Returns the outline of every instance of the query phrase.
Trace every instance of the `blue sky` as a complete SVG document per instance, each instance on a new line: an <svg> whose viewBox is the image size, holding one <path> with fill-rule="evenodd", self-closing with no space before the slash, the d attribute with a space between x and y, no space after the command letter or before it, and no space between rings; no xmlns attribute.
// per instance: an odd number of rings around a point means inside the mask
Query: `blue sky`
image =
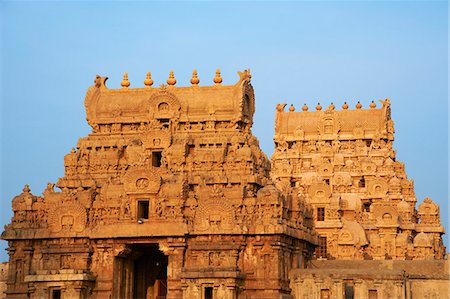
<svg viewBox="0 0 450 299"><path fill-rule="evenodd" d="M21 191L26 182L34 194L41 194L48 182L54 182L63 175L63 158L90 129L85 120L84 97L96 74L110 77L109 88L118 88L124 71L128 72L132 87L143 86L146 72L150 70L156 86L165 83L170 70L174 70L179 86L188 85L192 70L198 70L201 85L211 85L216 68L221 68L224 84L234 84L238 78L236 71L250 68L256 97L256 111L253 130L266 154L270 156L273 150L273 124L275 105L280 102L292 103L299 109L305 103L313 108L319 100L326 107L331 101L339 108L345 100L352 106L359 100L366 108L372 100L390 98L396 131L395 147L398 159L405 162L408 177L414 179L417 198L420 203L427 195L440 204L445 227L449 228L448 202L448 2L254 2L61 2L22 2L4 1L0 3L1 35L1 164L0 226L10 222L11 214L11 199ZM7 260L6 242L0 240L0 260Z"/></svg>

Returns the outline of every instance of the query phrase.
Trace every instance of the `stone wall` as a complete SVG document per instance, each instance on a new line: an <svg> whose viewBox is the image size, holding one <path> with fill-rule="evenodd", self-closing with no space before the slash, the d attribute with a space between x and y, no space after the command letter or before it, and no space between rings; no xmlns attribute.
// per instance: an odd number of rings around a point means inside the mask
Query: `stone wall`
<svg viewBox="0 0 450 299"><path fill-rule="evenodd" d="M319 299L334 298L339 299L350 298L373 299L396 298L401 299L424 298L443 299L448 298L450 291L449 260L411 261L388 260L384 261L368 261L315 260L310 263L307 269L299 269L291 271L291 286L294 299ZM354 297L350 297L352 293Z"/></svg>
<svg viewBox="0 0 450 299"><path fill-rule="evenodd" d="M368 109L349 110L346 103L338 112L332 104L324 112L319 104L314 112L308 112L308 106L297 113L292 105L286 113L282 104L277 106L275 125L275 152L269 162L251 131L255 109L255 98L249 71L244 70L235 85L223 86L219 70L212 86L198 86L197 74L193 73L192 86L174 87L176 81L172 72L166 85L153 88L149 73L144 88L131 88L126 73L119 89L109 89L105 84L107 77L98 76L86 93L85 102L87 120L92 129L64 158L64 176L55 183L49 182L41 197L33 194L27 184L12 200L13 217L0 237L8 242L9 266L2 264L0 282L5 281L8 271L8 290L0 284L0 298L3 291L9 299L66 298L91 299L114 298L220 299L367 298L447 298L449 287L448 263L445 259L439 206L427 197L417 210L413 181L407 178L403 163L397 161L393 147L394 129L389 100L384 100L378 110L373 102Z"/></svg>
<svg viewBox="0 0 450 299"><path fill-rule="evenodd" d="M5 293L4 293L6 290L6 283L8 272L8 262L2 262L4 263L0 263L0 298L6 298Z"/></svg>
<svg viewBox="0 0 450 299"><path fill-rule="evenodd" d="M33 194L27 184L23 192L12 199L13 217L0 238L9 241L10 272L15 274L8 280L7 297L14 298L146 298L197 299L213 294L215 298L227 299L236 297L238 292L240 298L289 298L289 271L310 259L314 247L318 242L306 204L285 191L276 188L270 178L270 162L260 148L258 140L251 132L255 102L249 71L243 71L237 84L223 87L217 77L214 86L175 87L175 79L160 87L131 88L125 75L121 89L110 89L105 85L106 77L96 77L95 84L88 89L85 100L87 119L93 131L78 141L76 147L64 157L64 176L55 183L50 182L40 196Z"/></svg>

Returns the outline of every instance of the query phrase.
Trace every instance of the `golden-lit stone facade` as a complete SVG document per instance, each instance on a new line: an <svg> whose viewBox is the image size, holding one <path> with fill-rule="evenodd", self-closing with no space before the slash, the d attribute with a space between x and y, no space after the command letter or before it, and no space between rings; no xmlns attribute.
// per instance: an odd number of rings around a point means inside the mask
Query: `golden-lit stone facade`
<svg viewBox="0 0 450 299"><path fill-rule="evenodd" d="M41 197L33 195L27 185L12 203L14 215L1 238L9 241L10 268L7 296L13 298L162 298L290 298L289 273L293 267L300 267L309 258L318 240L312 229L311 215L288 194L284 194L270 182L270 163L251 132L255 103L249 70L239 73L241 79L233 86L222 86L219 70L212 86L198 86L199 81L195 71L189 87L175 87L176 80L172 71L166 85L155 88L149 72L142 88L131 88L126 73L120 89L110 90L105 85L106 78L98 76L87 92L85 102L88 122L93 132L78 141L77 147L64 157L65 175L54 184L50 182Z"/></svg>
<svg viewBox="0 0 450 299"><path fill-rule="evenodd" d="M394 132L394 124L391 118L390 100L381 100L381 107L377 109L375 102L371 103L369 109L363 109L359 101L354 110L350 110L346 102L339 111L333 104L323 110L319 103L315 111L308 111L308 106L303 106L301 112L296 112L292 105L288 111L284 111L285 105L278 105L276 110L275 125L275 151L272 157L272 177L279 188L287 190L292 186L293 192L313 207L315 231L320 235L320 245L316 250L316 258L341 259L388 259L403 260L444 259L445 251L441 236L445 231L440 222L439 207L428 197L415 209L416 200L413 181L407 178L404 164L396 159L396 153L393 148Z"/></svg>
<svg viewBox="0 0 450 299"><path fill-rule="evenodd" d="M49 183L42 196L33 195L28 185L12 200L13 218L1 236L10 243L6 296L10 298L51 298L239 299L351 298L340 291L357 293L359 298L374 298L375 291L392 293L399 298L408 291L405 271L422 279L416 283L418 295L428 274L421 271L419 262L430 262L437 271L448 270L448 263L440 263L445 254L441 236L444 232L439 216L439 207L427 198L416 211L413 182L407 179L403 164L397 161L392 145L394 131L389 99L378 110L372 102L370 109L348 110L348 104L338 111L332 105L323 111L319 104L316 112L308 112L306 105L297 113L293 106L284 112L285 105L277 105L275 125L275 150L271 162L260 149L258 139L250 132L256 105L249 71L239 72L239 82L225 87L218 69L211 86L199 86L199 77L194 69L190 87L176 87L175 75L171 71L166 85L154 87L150 72L145 79L143 88L132 88L126 72L119 89L108 89L105 84L107 77L97 77L85 96L86 118L93 131L78 141L76 148L64 157L65 175L55 183ZM440 290L448 291L445 272L434 276ZM360 271L348 263L348 259L359 260L358 267L378 267L377 271ZM405 264L385 264L388 258Z"/></svg>

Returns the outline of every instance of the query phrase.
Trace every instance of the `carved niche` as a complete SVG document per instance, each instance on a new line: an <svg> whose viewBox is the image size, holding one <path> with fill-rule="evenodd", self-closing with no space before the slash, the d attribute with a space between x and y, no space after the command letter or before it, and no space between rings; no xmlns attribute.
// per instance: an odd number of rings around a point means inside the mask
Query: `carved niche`
<svg viewBox="0 0 450 299"><path fill-rule="evenodd" d="M400 179L397 178L397 176L395 176L391 178L389 182L389 191L392 193L396 194L400 194L401 190L401 183Z"/></svg>
<svg viewBox="0 0 450 299"><path fill-rule="evenodd" d="M374 216L376 220L377 224L377 225L387 227L394 227L398 226L398 220L399 216L397 211L396 206L392 206L387 204L380 204L378 205L374 205Z"/></svg>
<svg viewBox="0 0 450 299"><path fill-rule="evenodd" d="M440 225L440 215L439 206L433 202L430 198L425 198L422 204L419 205L418 212L420 219L420 223L423 224L429 224Z"/></svg>
<svg viewBox="0 0 450 299"><path fill-rule="evenodd" d="M299 126L297 126L294 132L294 136L295 140L300 140L300 141L304 140L305 137L305 133L303 128L300 124Z"/></svg>
<svg viewBox="0 0 450 299"><path fill-rule="evenodd" d="M318 168L318 173L322 176L326 177L327 176L331 176L333 173L333 165L331 163L327 162L324 162L320 164Z"/></svg>
<svg viewBox="0 0 450 299"><path fill-rule="evenodd" d="M178 118L180 113L181 107L180 103L176 96L172 93L167 90L167 88L162 88L150 97L148 102L149 102L150 111L149 112L151 119L169 119Z"/></svg>
<svg viewBox="0 0 450 299"><path fill-rule="evenodd" d="M335 172L333 178L333 185L338 186L350 186L352 183L351 175L347 172L343 172L339 173Z"/></svg>
<svg viewBox="0 0 450 299"><path fill-rule="evenodd" d="M328 111L325 111L321 118L318 122L318 133L321 135L337 135L341 128L340 122L336 115L330 110L326 110Z"/></svg>
<svg viewBox="0 0 450 299"><path fill-rule="evenodd" d="M312 202L317 203L327 203L329 202L329 198L331 194L330 186L324 183L318 183L311 185L308 190L308 193L310 197Z"/></svg>
<svg viewBox="0 0 450 299"><path fill-rule="evenodd" d="M361 163L361 167L364 173L368 174L372 174L376 173L377 168L375 164L371 162L366 162L368 161Z"/></svg>
<svg viewBox="0 0 450 299"><path fill-rule="evenodd" d="M57 206L49 211L48 222L49 227L51 231L56 232L65 231L82 232L85 228L87 220L87 216L85 207L75 200L69 200Z"/></svg>
<svg viewBox="0 0 450 299"><path fill-rule="evenodd" d="M377 178L370 180L367 184L367 188L368 194L372 197L376 198L380 198L384 197L387 193L389 189L389 186L387 182L383 179L379 178Z"/></svg>
<svg viewBox="0 0 450 299"><path fill-rule="evenodd" d="M215 185L212 189L208 187L202 187L200 193L204 195L199 199L197 210L195 213L194 226L195 230L200 231L204 231L215 232L231 230L234 226L234 211L230 201L225 198L223 188Z"/></svg>
<svg viewBox="0 0 450 299"><path fill-rule="evenodd" d="M365 132L364 127L365 129L365 122L363 123L359 121L356 121L354 126L353 133L354 138L358 138L359 139L364 138Z"/></svg>
<svg viewBox="0 0 450 299"><path fill-rule="evenodd" d="M169 131L167 130L150 130L142 134L142 141L144 148L148 149L151 148L168 148L171 144L171 135Z"/></svg>
<svg viewBox="0 0 450 299"><path fill-rule="evenodd" d="M147 166L146 168L133 168L127 171L124 177L124 186L125 192L130 193L147 193L154 194L159 192L161 185L161 177L158 173L158 169L154 167Z"/></svg>

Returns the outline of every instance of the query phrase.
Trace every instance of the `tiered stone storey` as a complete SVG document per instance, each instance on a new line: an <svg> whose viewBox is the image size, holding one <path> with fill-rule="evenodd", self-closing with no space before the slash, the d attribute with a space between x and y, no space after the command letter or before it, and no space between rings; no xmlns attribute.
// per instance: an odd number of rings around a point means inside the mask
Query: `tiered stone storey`
<svg viewBox="0 0 450 299"><path fill-rule="evenodd" d="M344 104L342 110L337 111L332 103L324 112L319 104L314 112L309 112L305 105L302 112L296 112L292 105L288 112L284 112L285 105L277 105L275 124L275 151L272 157L272 177L281 190L291 190L314 208L314 228L320 235L320 245L316 250L316 257L331 259L394 259L398 260L443 259L446 251L440 236L445 232L440 222L439 208L431 199L426 198L417 211L415 207L416 199L412 181L407 178L403 163L396 160L396 154L392 145L394 138L394 124L391 118L390 101L384 100L379 110L373 101L369 109L363 110L359 101L355 110L348 110L348 105Z"/></svg>
<svg viewBox="0 0 450 299"><path fill-rule="evenodd" d="M370 109L350 111L346 104L337 112L332 104L325 112L319 104L316 112L295 112L293 106L285 113L283 105L277 105L275 131L275 152L270 163L251 132L255 103L249 70L239 73L240 79L234 86L222 86L220 71L216 72L212 86L199 86L198 73L194 70L190 87L175 87L176 79L172 70L166 84L154 89L150 72L144 79L145 88L131 88L126 72L120 89L110 90L105 85L107 78L98 76L87 92L85 102L88 122L92 129L64 159L65 175L55 184L49 183L42 196L33 195L27 185L12 201L14 216L1 237L9 242L9 259L6 297L11 298L65 298L240 299L345 298L410 298L406 294L415 294L420 297L427 292L448 293L448 263L442 263L445 252L441 237L444 231L439 219L439 207L427 198L416 212L413 182L407 179L403 164L397 161L392 145L394 133L389 100L383 101L380 110L372 103Z"/></svg>
<svg viewBox="0 0 450 299"><path fill-rule="evenodd" d="M92 134L80 139L77 145L64 159L65 175L55 184L61 191L55 191L51 182L41 196L32 195L28 186L12 202L14 215L11 223L1 237L9 242L10 267L7 294L9 298L170 298L252 298L290 298L288 271L305 263L317 242L317 237L312 231L312 221L303 204L288 194L283 194L269 181L270 164L250 130L255 109L254 97L249 71L239 72L240 80L233 86L221 86L220 71L216 73L213 86L199 86L195 70L189 87L174 87L176 81L172 71L166 85L152 89L153 80L148 72L144 88L131 89L127 73L118 90L110 90L104 85L107 78L97 77L93 86L88 89L85 100L88 122L92 127Z"/></svg>

